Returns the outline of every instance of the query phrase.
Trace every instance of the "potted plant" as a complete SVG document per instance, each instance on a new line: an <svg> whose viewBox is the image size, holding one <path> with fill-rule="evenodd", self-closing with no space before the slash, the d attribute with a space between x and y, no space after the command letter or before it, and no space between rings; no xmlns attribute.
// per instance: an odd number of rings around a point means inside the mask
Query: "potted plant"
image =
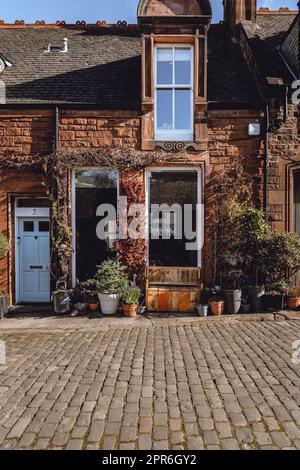
<svg viewBox="0 0 300 470"><path fill-rule="evenodd" d="M97 282L98 292L98 296L100 303L102 313L106 315L111 315L116 314L119 306L122 291L126 286L128 282L128 279L125 273L126 267L120 262L113 260L107 260L97 267L95 278Z"/></svg>
<svg viewBox="0 0 300 470"><path fill-rule="evenodd" d="M208 303L211 309L212 315L215 316L219 316L223 315L224 312L225 302L223 298L218 291L213 291L212 294L213 294Z"/></svg>
<svg viewBox="0 0 300 470"><path fill-rule="evenodd" d="M0 292L0 318L3 319L4 317L8 312L8 296L6 295L1 291Z"/></svg>
<svg viewBox="0 0 300 470"><path fill-rule="evenodd" d="M211 289L204 287L201 293L200 300L200 304L197 305L197 310L200 317L206 317L208 316L209 306L208 302L211 297Z"/></svg>
<svg viewBox="0 0 300 470"><path fill-rule="evenodd" d="M63 279L59 279L56 284L56 289L52 292L53 308L54 312L57 314L66 314L70 313L71 310L72 296L74 294L74 290L67 290L66 283L67 282Z"/></svg>
<svg viewBox="0 0 300 470"><path fill-rule="evenodd" d="M85 301L88 305L88 307L91 312L95 312L99 310L99 301L98 294L99 290L97 280L95 279L90 279L80 284L84 295L84 299Z"/></svg>
<svg viewBox="0 0 300 470"><path fill-rule="evenodd" d="M136 317L138 313L139 304L139 300L141 293L141 289L135 285L129 282L128 283L123 289L121 298L122 300L123 310L125 318L126 317Z"/></svg>
<svg viewBox="0 0 300 470"><path fill-rule="evenodd" d="M242 309L243 313L250 313L251 309L251 306L249 302L248 296L247 294L243 294L242 297Z"/></svg>
<svg viewBox="0 0 300 470"><path fill-rule="evenodd" d="M288 293L287 304L288 308L292 310L298 310L300 306L300 286L296 286L298 287L293 287L289 289Z"/></svg>
<svg viewBox="0 0 300 470"><path fill-rule="evenodd" d="M238 253L234 253L230 260L228 258L226 263L227 271L223 275L224 286L224 290L223 290L226 303L227 313L230 314L237 314L240 310L242 302L242 291L240 287L242 277L243 273L240 267L241 259L240 255Z"/></svg>
<svg viewBox="0 0 300 470"><path fill-rule="evenodd" d="M277 283L271 284L267 289L263 299L264 307L265 311L279 311L284 309L286 294L288 290L288 284L285 280Z"/></svg>
<svg viewBox="0 0 300 470"><path fill-rule="evenodd" d="M0 319L4 318L4 315L8 313L9 303L9 298L6 294L1 291L0 292ZM9 242L7 238L1 233L0 234L0 258L4 257L8 254L9 250Z"/></svg>
<svg viewBox="0 0 300 470"><path fill-rule="evenodd" d="M264 212L253 207L246 207L241 215L240 220L242 229L241 233L242 245L241 249L243 253L244 259L243 267L245 276L248 281L248 296L251 309L254 312L258 312L262 311L262 300L265 293L265 286L268 262L267 261L269 254L266 248L266 241L269 235L271 229L266 221Z"/></svg>

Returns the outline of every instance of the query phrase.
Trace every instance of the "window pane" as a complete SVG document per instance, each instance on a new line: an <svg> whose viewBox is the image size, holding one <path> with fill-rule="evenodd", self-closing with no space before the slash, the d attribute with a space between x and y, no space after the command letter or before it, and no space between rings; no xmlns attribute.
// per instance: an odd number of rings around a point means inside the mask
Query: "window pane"
<svg viewBox="0 0 300 470"><path fill-rule="evenodd" d="M114 171L102 169L89 169L85 170L81 170L76 172L76 188L88 189L93 188L97 189L101 189L116 188L118 180L118 173Z"/></svg>
<svg viewBox="0 0 300 470"><path fill-rule="evenodd" d="M50 203L48 199L40 198L25 198L23 199L17 199L17 207L20 208L48 208L50 207Z"/></svg>
<svg viewBox="0 0 300 470"><path fill-rule="evenodd" d="M181 217L176 217L175 212L169 211L169 227L162 225L163 217L162 211L160 211L158 220L149 213L149 227L150 231L149 250L149 256L150 266L160 266L197 267L197 250L186 250L186 243L193 240L188 240L185 235L188 231L196 232L196 209L198 188L196 171L162 171L160 172L152 172L150 180L150 205L155 204L161 206L165 204L171 208L177 206L181 207ZM184 204L191 205L192 215L188 225L184 226ZM181 231L182 236L178 236Z"/></svg>
<svg viewBox="0 0 300 470"><path fill-rule="evenodd" d="M39 221L39 232L49 232L49 222L47 221Z"/></svg>
<svg viewBox="0 0 300 470"><path fill-rule="evenodd" d="M175 53L175 83L182 85L191 85L191 64L192 56L191 49L183 48L176 48Z"/></svg>
<svg viewBox="0 0 300 470"><path fill-rule="evenodd" d="M157 130L168 130L173 128L173 121L172 114L173 116L172 107L173 109L172 100L172 90L157 90Z"/></svg>
<svg viewBox="0 0 300 470"><path fill-rule="evenodd" d="M118 183L118 175L117 171L106 169L89 168L91 169L79 170L75 173L76 183L76 273L77 277L81 282L94 276L96 270L96 266L101 264L105 260L111 257L115 257L115 248L108 239L104 240L98 238L96 231L98 223L107 215L107 212L104 217L97 217L97 208L103 204L111 204L117 213Z"/></svg>
<svg viewBox="0 0 300 470"><path fill-rule="evenodd" d="M157 48L157 84L162 85L168 85L173 84L173 49Z"/></svg>
<svg viewBox="0 0 300 470"><path fill-rule="evenodd" d="M186 130L191 128L191 94L190 90L175 90L175 129L184 129Z"/></svg>
<svg viewBox="0 0 300 470"><path fill-rule="evenodd" d="M24 225L23 228L24 232L33 232L34 230L34 222L32 221L24 221Z"/></svg>

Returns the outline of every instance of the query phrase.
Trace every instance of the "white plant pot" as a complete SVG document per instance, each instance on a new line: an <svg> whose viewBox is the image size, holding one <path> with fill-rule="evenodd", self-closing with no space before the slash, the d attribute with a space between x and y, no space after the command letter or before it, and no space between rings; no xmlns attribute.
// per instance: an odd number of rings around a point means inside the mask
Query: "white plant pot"
<svg viewBox="0 0 300 470"><path fill-rule="evenodd" d="M120 295L118 294L100 294L98 295L99 299L102 313L105 315L112 315L116 314L119 306L120 300Z"/></svg>

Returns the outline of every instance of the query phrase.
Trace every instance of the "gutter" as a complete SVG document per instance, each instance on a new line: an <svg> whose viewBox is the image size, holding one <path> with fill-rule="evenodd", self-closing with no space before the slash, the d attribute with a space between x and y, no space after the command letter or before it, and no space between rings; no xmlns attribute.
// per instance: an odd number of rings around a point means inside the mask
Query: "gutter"
<svg viewBox="0 0 300 470"><path fill-rule="evenodd" d="M278 47L277 50L286 67L294 79L297 80L298 77L296 76L294 72L285 59L281 51L281 49L282 48Z"/></svg>

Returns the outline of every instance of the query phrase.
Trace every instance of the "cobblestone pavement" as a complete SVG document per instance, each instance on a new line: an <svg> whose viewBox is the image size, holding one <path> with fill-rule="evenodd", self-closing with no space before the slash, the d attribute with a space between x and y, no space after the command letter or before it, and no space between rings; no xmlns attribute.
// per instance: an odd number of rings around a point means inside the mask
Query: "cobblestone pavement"
<svg viewBox="0 0 300 470"><path fill-rule="evenodd" d="M5 449L143 449L147 450L182 449L300 449L300 366L292 363L292 342L300 339L300 320L285 321L265 320L246 321L221 319L217 321L174 321L165 319L160 321L117 326L103 327L93 330L38 331L34 330L1 332L0 339L6 341L8 361L5 366L0 366L0 448Z"/></svg>

